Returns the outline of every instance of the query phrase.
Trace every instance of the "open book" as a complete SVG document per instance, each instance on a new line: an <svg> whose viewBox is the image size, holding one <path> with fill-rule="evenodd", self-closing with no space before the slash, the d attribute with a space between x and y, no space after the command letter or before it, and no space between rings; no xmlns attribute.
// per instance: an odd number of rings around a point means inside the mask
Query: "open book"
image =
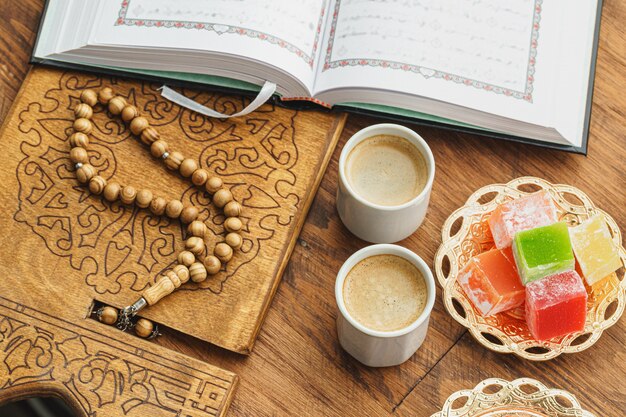
<svg viewBox="0 0 626 417"><path fill-rule="evenodd" d="M33 56L35 61L70 63L176 79L242 90L256 91L268 80L277 84L276 95L282 100L312 100L320 104L388 114L491 134L529 139L580 152L586 151L592 86L601 0L450 0L276 0L263 2L252 0L49 0Z"/></svg>

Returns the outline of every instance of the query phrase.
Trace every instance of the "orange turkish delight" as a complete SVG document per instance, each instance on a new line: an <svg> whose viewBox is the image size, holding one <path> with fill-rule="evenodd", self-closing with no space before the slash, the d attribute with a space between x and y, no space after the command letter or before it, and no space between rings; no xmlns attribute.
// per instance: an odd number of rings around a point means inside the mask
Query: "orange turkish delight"
<svg viewBox="0 0 626 417"><path fill-rule="evenodd" d="M510 248L503 250L494 249L473 257L457 276L459 283L470 300L479 312L485 316L493 315L522 305L525 299L525 289L521 282L513 256Z"/></svg>

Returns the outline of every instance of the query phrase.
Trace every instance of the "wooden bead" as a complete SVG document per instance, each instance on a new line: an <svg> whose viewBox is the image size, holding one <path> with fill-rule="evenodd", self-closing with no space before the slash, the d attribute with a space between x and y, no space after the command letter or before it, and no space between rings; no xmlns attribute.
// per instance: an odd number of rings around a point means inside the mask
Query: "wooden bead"
<svg viewBox="0 0 626 417"><path fill-rule="evenodd" d="M137 191L134 187L130 185L125 185L121 190L120 194L120 198L121 202L128 205L133 204L136 198L137 192Z"/></svg>
<svg viewBox="0 0 626 417"><path fill-rule="evenodd" d="M182 284L182 282L179 277L173 270L170 270L165 272L166 279L169 279L173 284L175 288L179 288Z"/></svg>
<svg viewBox="0 0 626 417"><path fill-rule="evenodd" d="M140 116L135 118L130 122L130 129L133 134L137 136L141 134L143 130L149 127L149 123L147 119L144 117Z"/></svg>
<svg viewBox="0 0 626 417"><path fill-rule="evenodd" d="M193 236L188 238L185 242L185 248L192 253L197 256L201 255L204 252L205 246L203 239L199 237Z"/></svg>
<svg viewBox="0 0 626 417"><path fill-rule="evenodd" d="M180 218L183 223L187 224L191 223L196 220L199 214L199 211L197 207L193 206L188 206L183 208L182 212L180 214Z"/></svg>
<svg viewBox="0 0 626 417"><path fill-rule="evenodd" d="M101 104L105 105L106 104L115 96L113 91L110 87L105 87L98 92L98 100Z"/></svg>
<svg viewBox="0 0 626 417"><path fill-rule="evenodd" d="M164 140L158 140L151 144L150 149L152 156L156 158L162 158L165 153L168 152L168 147L169 149L168 143Z"/></svg>
<svg viewBox="0 0 626 417"><path fill-rule="evenodd" d="M237 233L231 232L226 235L225 240L226 244L227 244L232 248L236 250L240 249L242 247L243 241L242 237L241 235Z"/></svg>
<svg viewBox="0 0 626 417"><path fill-rule="evenodd" d="M97 313L98 319L101 322L108 325L112 325L116 323L118 319L118 313L116 309L110 306L106 306L99 309Z"/></svg>
<svg viewBox="0 0 626 417"><path fill-rule="evenodd" d="M151 203L153 196L152 192L146 189L142 189L137 192L137 195L135 201L136 205L141 208L147 208Z"/></svg>
<svg viewBox="0 0 626 417"><path fill-rule="evenodd" d="M172 200L167 203L167 204L165 208L165 214L169 217L174 219L179 217L184 207L182 202L178 200Z"/></svg>
<svg viewBox="0 0 626 417"><path fill-rule="evenodd" d="M80 163L84 164L89 162L89 159L87 151L84 148L80 147L75 147L70 150L70 159L74 164L79 163Z"/></svg>
<svg viewBox="0 0 626 417"><path fill-rule="evenodd" d="M165 164L168 169L173 170L178 170L184 158L184 157L181 152L176 151L172 151L169 155L165 160Z"/></svg>
<svg viewBox="0 0 626 417"><path fill-rule="evenodd" d="M204 281L207 277L207 271L203 264L199 262L195 262L189 267L190 279L194 282L198 283Z"/></svg>
<svg viewBox="0 0 626 417"><path fill-rule="evenodd" d="M102 193L103 193L104 190L107 184L107 182L103 177L99 176L94 176L89 182L89 190L93 193L98 195Z"/></svg>
<svg viewBox="0 0 626 417"><path fill-rule="evenodd" d="M238 232L242 229L243 225L242 221L237 217L228 217L224 222L224 228L229 232Z"/></svg>
<svg viewBox="0 0 626 417"><path fill-rule="evenodd" d="M212 177L207 180L205 187L207 192L211 194L213 194L220 190L223 185L223 181L218 177Z"/></svg>
<svg viewBox="0 0 626 417"><path fill-rule="evenodd" d="M152 199L150 206L150 211L155 215L160 216L164 214L167 204L166 200L161 197L157 197Z"/></svg>
<svg viewBox="0 0 626 417"><path fill-rule="evenodd" d="M93 110L91 106L85 103L81 103L76 106L74 110L75 118L83 118L90 119L93 115Z"/></svg>
<svg viewBox="0 0 626 417"><path fill-rule="evenodd" d="M116 115L120 115L122 111L127 104L124 98L120 96L117 96L113 98L108 102L108 109L111 114Z"/></svg>
<svg viewBox="0 0 626 417"><path fill-rule="evenodd" d="M160 136L158 132L154 128L149 126L141 132L141 141L145 144L149 146L153 144L154 142L158 141Z"/></svg>
<svg viewBox="0 0 626 417"><path fill-rule="evenodd" d="M179 264L174 267L173 270L183 284L187 282L189 280L190 276L189 270L186 266Z"/></svg>
<svg viewBox="0 0 626 417"><path fill-rule="evenodd" d="M80 96L80 100L84 103L92 107L96 105L98 101L98 96L97 94L94 90L88 89L84 90L83 90Z"/></svg>
<svg viewBox="0 0 626 417"><path fill-rule="evenodd" d="M224 215L228 217L237 217L241 215L242 209L242 205L236 201L233 200L225 205L223 211L224 211Z"/></svg>
<svg viewBox="0 0 626 417"><path fill-rule="evenodd" d="M92 124L90 120L85 118L77 118L73 123L73 128L76 132L80 132L86 134L90 134L93 128Z"/></svg>
<svg viewBox="0 0 626 417"><path fill-rule="evenodd" d="M189 268L195 261L195 256L192 252L188 251L181 251L178 256L177 259L179 263L180 264L185 266Z"/></svg>
<svg viewBox="0 0 626 417"><path fill-rule="evenodd" d="M187 229L188 233L192 236L200 237L201 238L205 237L208 228L202 221L196 220L190 223Z"/></svg>
<svg viewBox="0 0 626 417"><path fill-rule="evenodd" d="M139 116L139 112L137 108L135 106L127 104L122 110L121 115L122 120L127 123L128 123L134 119L135 117Z"/></svg>
<svg viewBox="0 0 626 417"><path fill-rule="evenodd" d="M179 169L180 174L184 177L189 177L198 169L198 165L196 161L195 160L190 158L185 158L181 163Z"/></svg>
<svg viewBox="0 0 626 417"><path fill-rule="evenodd" d="M118 199L120 193L121 187L117 182L109 182L105 187L103 192L104 198L108 201L112 202Z"/></svg>
<svg viewBox="0 0 626 417"><path fill-rule="evenodd" d="M71 147L81 147L86 149L87 148L89 144L89 140L88 136L81 132L74 132L69 138L69 142Z"/></svg>
<svg viewBox="0 0 626 417"><path fill-rule="evenodd" d="M214 254L221 262L226 263L231 259L233 255L233 251L231 247L227 244L223 242L216 244L214 251Z"/></svg>
<svg viewBox="0 0 626 417"><path fill-rule="evenodd" d="M233 200L233 196L231 192L227 189L222 188L215 193L212 200L215 205L219 208L223 208L225 205Z"/></svg>
<svg viewBox="0 0 626 417"><path fill-rule="evenodd" d="M141 318L135 323L134 330L137 335L142 338L149 338L153 334L154 328L154 324L150 321L144 318Z"/></svg>
<svg viewBox="0 0 626 417"><path fill-rule="evenodd" d="M89 182L94 175L95 177L96 173L95 168L89 164L84 164L83 166L79 168L76 172L77 179L80 183L84 184Z"/></svg>
<svg viewBox="0 0 626 417"><path fill-rule="evenodd" d="M209 174L206 170L199 168L194 171L191 178L193 184L197 186L202 186L207 182Z"/></svg>
<svg viewBox="0 0 626 417"><path fill-rule="evenodd" d="M206 257L205 258L203 263L205 267L208 274L210 275L214 275L218 273L220 271L221 267L221 261L215 256L211 255Z"/></svg>

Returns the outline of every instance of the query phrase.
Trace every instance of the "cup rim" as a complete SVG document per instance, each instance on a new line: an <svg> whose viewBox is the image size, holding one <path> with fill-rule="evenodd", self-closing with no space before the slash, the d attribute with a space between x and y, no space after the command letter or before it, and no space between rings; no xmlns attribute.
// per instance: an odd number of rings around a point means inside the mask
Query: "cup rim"
<svg viewBox="0 0 626 417"><path fill-rule="evenodd" d="M335 294L336 302L340 312L349 323L360 331L370 336L382 338L391 338L405 335L415 330L423 324L429 317L434 306L436 295L436 286L432 272L424 260L418 255L412 251L404 247L393 244L375 244L363 248L354 253L344 262L337 275L335 285ZM390 331L382 331L369 328L360 323L350 315L345 305L343 297L343 288L346 276L351 269L360 261L369 257L384 254L394 255L399 256L413 263L421 272L426 282L428 293L427 301L424 309L417 319L407 326L401 329Z"/></svg>
<svg viewBox="0 0 626 417"><path fill-rule="evenodd" d="M339 177L349 194L362 204L377 210L390 211L402 210L413 205L427 196L431 189L434 181L435 171L435 162L434 157L430 148L426 142L418 133L407 127L392 123L381 123L368 126L358 131L350 137L342 149L339 160ZM345 164L350 151L357 145L364 140L377 134L371 131L383 130L388 129L397 131L399 136L410 141L413 140L420 144L421 148L412 143L425 158L427 163L428 175L427 181L420 193L410 200L399 205L387 206L374 203L367 200L358 194L352 187L345 174Z"/></svg>

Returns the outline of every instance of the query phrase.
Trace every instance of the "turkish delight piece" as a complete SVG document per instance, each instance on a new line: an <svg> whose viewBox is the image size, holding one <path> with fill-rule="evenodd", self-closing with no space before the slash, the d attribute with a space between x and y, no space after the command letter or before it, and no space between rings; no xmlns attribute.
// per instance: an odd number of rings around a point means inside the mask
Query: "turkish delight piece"
<svg viewBox="0 0 626 417"><path fill-rule="evenodd" d="M513 252L521 279L524 285L547 276L574 269L575 265L575 259L573 254L567 225L563 222L559 222L550 225L519 232L515 236L513 244Z"/></svg>
<svg viewBox="0 0 626 417"><path fill-rule="evenodd" d="M492 233L495 245L499 250L510 246L516 233L522 231L548 225L558 221L557 209L548 191L540 191L521 198L515 199L499 205L488 219L489 226Z"/></svg>
<svg viewBox="0 0 626 417"><path fill-rule="evenodd" d="M609 229L603 217L598 214L577 226L573 227L569 229L572 247L580 270L588 285L591 286L603 279L622 266L618 248L612 239Z"/></svg>
<svg viewBox="0 0 626 417"><path fill-rule="evenodd" d="M473 257L457 276L459 283L470 300L483 316L493 315L523 305L525 298L525 289L520 280L510 247L503 251L495 249Z"/></svg>
<svg viewBox="0 0 626 417"><path fill-rule="evenodd" d="M538 340L546 340L583 330L585 325L587 309L587 293L581 277L574 271L568 271L552 275L526 285L526 322L533 337Z"/></svg>

